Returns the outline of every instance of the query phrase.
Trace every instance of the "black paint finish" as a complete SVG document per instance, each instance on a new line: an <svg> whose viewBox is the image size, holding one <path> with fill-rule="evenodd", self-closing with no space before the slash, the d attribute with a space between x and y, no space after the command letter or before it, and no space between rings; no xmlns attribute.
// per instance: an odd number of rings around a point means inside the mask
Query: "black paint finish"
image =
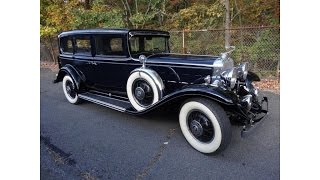
<svg viewBox="0 0 320 180"><path fill-rule="evenodd" d="M62 48L58 48L60 53L58 58L60 70L56 79L54 82L60 82L65 74L70 74L76 84L79 93L94 91L100 94L108 96L112 93L112 97L123 99L127 99L126 88L127 81L130 75L133 70L142 66L140 62L137 58L137 54L133 57L130 53L129 43L130 37L135 35L158 36L169 38L169 33L164 31L146 30L110 29L93 29L89 30L79 30L64 32L59 35L59 47L67 47L60 44L66 41L61 41L61 38L65 38L72 39L72 45L74 49L77 49L76 39L83 36L90 37L91 54L81 55L75 53L75 50L71 53L64 53ZM248 116L239 105L239 98L234 92L224 88L211 86L204 84L204 78L209 75L212 75L213 69L213 63L220 57L216 56L193 55L187 54L175 54L166 52L160 53L154 53L150 52L143 54L147 56L146 67L151 69L157 72L163 81L165 88L163 98L159 101L143 111L138 112L134 109L126 109L125 112L135 114L142 114L153 110L163 105L177 102L182 103L186 98L195 97L201 97L211 99L219 103L228 111L244 117L245 121L244 124L248 123L250 118ZM114 36L123 38L121 46L123 52L118 55L96 55L96 36L100 37L104 35L110 37ZM249 72L248 79L251 82L260 80L256 74ZM110 40L109 48L117 48L112 45Z"/></svg>

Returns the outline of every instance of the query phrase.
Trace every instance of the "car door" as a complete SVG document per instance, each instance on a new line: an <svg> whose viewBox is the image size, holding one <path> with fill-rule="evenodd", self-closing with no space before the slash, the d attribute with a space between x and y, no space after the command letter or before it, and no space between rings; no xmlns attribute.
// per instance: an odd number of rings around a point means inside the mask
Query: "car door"
<svg viewBox="0 0 320 180"><path fill-rule="evenodd" d="M106 34L102 35L94 35L95 47L95 54L94 61L97 65L95 67L95 72L97 73L96 80L96 88L100 90L117 94L124 94L127 80L130 72L127 70L127 66L130 65L130 60L127 48L126 38L126 34Z"/></svg>
<svg viewBox="0 0 320 180"><path fill-rule="evenodd" d="M69 64L73 65L74 59L74 49L73 40L73 36L67 36L65 37L61 37L59 43L60 44L59 47L60 47L59 52L60 50L59 57L59 69L67 64Z"/></svg>
<svg viewBox="0 0 320 180"><path fill-rule="evenodd" d="M75 48L73 65L79 70L85 78L85 82L87 87L93 87L95 82L95 64L93 60L92 49L92 36L90 35L78 35L74 37L74 44Z"/></svg>

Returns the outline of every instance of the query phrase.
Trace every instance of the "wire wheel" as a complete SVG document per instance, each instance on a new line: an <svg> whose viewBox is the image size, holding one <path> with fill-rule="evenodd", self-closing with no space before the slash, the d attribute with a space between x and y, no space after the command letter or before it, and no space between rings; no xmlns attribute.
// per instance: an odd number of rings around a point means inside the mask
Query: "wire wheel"
<svg viewBox="0 0 320 180"><path fill-rule="evenodd" d="M66 82L66 89L67 93L69 96L70 97L73 99L77 96L76 95L75 87L72 81L68 80Z"/></svg>
<svg viewBox="0 0 320 180"><path fill-rule="evenodd" d="M79 96L78 98L77 88L72 78L68 75L66 75L63 79L63 84L62 82L63 90L64 94L66 98L70 103L75 104L79 103L80 101Z"/></svg>

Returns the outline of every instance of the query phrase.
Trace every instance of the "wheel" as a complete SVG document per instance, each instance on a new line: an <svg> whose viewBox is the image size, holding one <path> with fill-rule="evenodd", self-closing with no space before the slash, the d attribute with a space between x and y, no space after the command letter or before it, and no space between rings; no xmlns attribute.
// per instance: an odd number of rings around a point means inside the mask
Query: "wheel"
<svg viewBox="0 0 320 180"><path fill-rule="evenodd" d="M76 91L76 87L74 82L72 78L68 75L65 75L63 79L63 84L62 82L63 90L63 91L67 100L71 103L74 104L76 104L80 102L80 100Z"/></svg>
<svg viewBox="0 0 320 180"><path fill-rule="evenodd" d="M191 146L197 150L203 153L210 153L222 151L224 149L225 149L230 142L232 133L230 121L222 107L218 104L212 101L206 99L196 98L195 99L191 99L185 102L180 109L179 118L180 127L184 136Z"/></svg>
<svg viewBox="0 0 320 180"><path fill-rule="evenodd" d="M130 102L135 109L139 111L141 111L145 109L160 100L160 94L157 86L155 82L152 78L151 76L144 72L133 72L128 79L126 88L128 97Z"/></svg>

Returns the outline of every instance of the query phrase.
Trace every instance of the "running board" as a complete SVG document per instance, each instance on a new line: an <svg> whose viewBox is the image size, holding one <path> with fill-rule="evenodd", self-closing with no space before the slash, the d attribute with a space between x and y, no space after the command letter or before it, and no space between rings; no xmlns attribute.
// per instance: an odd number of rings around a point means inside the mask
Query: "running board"
<svg viewBox="0 0 320 180"><path fill-rule="evenodd" d="M79 98L95 103L121 112L124 112L130 109L132 109L131 103L127 101L114 98L100 95L88 92L78 94Z"/></svg>

